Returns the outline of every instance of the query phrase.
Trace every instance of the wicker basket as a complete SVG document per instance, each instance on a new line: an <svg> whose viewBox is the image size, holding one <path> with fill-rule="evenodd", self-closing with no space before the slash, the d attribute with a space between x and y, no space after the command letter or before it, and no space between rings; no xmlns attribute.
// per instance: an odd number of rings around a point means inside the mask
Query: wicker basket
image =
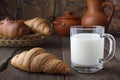
<svg viewBox="0 0 120 80"><path fill-rule="evenodd" d="M0 37L0 46L35 46L40 45L44 43L46 39L46 36L43 36L37 33L35 34L28 35L21 37L12 38L4 37Z"/></svg>

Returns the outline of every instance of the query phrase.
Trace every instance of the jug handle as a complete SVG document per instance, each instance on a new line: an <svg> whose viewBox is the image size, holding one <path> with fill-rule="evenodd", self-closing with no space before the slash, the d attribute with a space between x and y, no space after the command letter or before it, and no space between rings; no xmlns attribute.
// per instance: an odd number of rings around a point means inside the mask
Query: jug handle
<svg viewBox="0 0 120 80"><path fill-rule="evenodd" d="M105 6L110 6L111 10L110 14L109 15L107 20L109 25L113 16L114 11L114 7L112 3L110 2L104 2L102 5L103 9Z"/></svg>

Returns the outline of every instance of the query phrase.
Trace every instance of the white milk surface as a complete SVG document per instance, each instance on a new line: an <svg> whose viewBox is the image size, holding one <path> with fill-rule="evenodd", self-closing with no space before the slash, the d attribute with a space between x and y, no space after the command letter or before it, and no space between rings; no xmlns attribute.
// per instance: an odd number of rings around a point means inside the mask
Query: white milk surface
<svg viewBox="0 0 120 80"><path fill-rule="evenodd" d="M89 33L79 33L81 34L76 34L71 36L71 59L72 63L73 63L80 66L89 66L87 67L91 66L94 66L99 64L99 60L103 58L104 54L104 38L100 38L100 35L99 34Z"/></svg>

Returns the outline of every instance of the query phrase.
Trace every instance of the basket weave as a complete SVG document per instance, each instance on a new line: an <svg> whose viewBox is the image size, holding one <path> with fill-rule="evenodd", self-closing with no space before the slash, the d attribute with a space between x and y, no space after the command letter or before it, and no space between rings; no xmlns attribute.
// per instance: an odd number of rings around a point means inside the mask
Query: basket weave
<svg viewBox="0 0 120 80"><path fill-rule="evenodd" d="M46 36L43 36L37 33L35 34L28 35L21 37L10 38L6 37L0 37L0 46L35 46L40 45L44 43L46 39Z"/></svg>

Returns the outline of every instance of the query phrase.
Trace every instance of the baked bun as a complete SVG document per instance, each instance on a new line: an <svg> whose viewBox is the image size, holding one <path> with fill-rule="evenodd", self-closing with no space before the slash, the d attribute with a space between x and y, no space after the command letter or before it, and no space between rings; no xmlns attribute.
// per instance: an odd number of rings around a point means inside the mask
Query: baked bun
<svg viewBox="0 0 120 80"><path fill-rule="evenodd" d="M30 32L28 27L22 20L14 21L9 18L5 18L4 20L0 21L0 36L3 37L19 37L29 34L29 32Z"/></svg>

